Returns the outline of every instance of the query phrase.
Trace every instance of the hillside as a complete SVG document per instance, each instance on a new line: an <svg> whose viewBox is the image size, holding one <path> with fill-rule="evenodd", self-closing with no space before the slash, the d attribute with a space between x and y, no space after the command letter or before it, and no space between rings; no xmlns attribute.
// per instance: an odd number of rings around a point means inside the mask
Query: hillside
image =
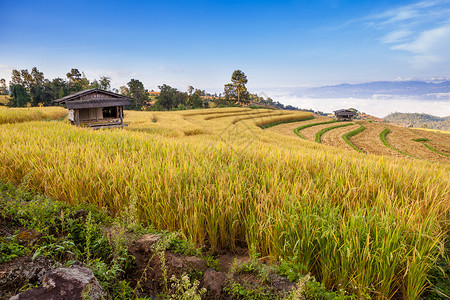
<svg viewBox="0 0 450 300"><path fill-rule="evenodd" d="M70 125L67 121L36 121L16 123L0 124L0 181L13 183L71 205L88 204L114 216L130 215L135 222L160 230L177 231L189 241L212 255L235 252L244 247L250 257L263 259L282 269L281 274L302 274L291 278L301 287L303 278L313 276L328 289L354 295L353 299L383 298L418 299L427 293L433 270L440 258L447 233L450 204L450 176L447 159L448 147L447 137L430 131L426 136L406 128L367 121L341 122L304 112L239 108L214 109L165 112L125 111L128 128L95 131ZM234 283L223 290L233 299L244 298L259 288ZM277 281L267 275L256 280L273 283ZM380 150L379 156L371 153L365 146ZM259 267L251 264L245 272L253 272ZM204 273L188 274L203 279ZM4 109L0 113L7 115L10 110Z"/></svg>
<svg viewBox="0 0 450 300"><path fill-rule="evenodd" d="M444 117L443 118L431 115L426 114L412 113L402 113L396 112L389 115L383 118L389 122L405 126L409 126L419 128L440 129L438 130L450 131L450 116Z"/></svg>

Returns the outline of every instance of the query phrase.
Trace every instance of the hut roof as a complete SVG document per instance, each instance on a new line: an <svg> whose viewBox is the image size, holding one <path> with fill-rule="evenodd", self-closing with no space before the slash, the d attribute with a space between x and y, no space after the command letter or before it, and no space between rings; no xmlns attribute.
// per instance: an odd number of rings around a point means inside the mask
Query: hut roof
<svg viewBox="0 0 450 300"><path fill-rule="evenodd" d="M356 111L344 109L339 109L341 110L337 110L333 112L337 115L356 115L357 113Z"/></svg>
<svg viewBox="0 0 450 300"><path fill-rule="evenodd" d="M99 107L118 106L131 105L130 98L123 95L112 92L94 88L74 93L53 101L59 103L66 104L68 109L94 108ZM85 97L91 94L100 94L105 96L103 97L91 97L93 98Z"/></svg>
<svg viewBox="0 0 450 300"><path fill-rule="evenodd" d="M121 106L130 105L131 103L127 99L111 98L94 98L96 99L81 100L77 100L66 102L66 105L68 109L80 109L91 108L106 107Z"/></svg>

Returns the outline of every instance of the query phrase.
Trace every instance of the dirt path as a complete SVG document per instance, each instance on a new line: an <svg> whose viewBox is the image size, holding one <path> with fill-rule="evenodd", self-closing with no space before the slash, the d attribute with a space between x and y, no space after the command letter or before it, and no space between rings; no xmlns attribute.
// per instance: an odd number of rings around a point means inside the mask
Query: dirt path
<svg viewBox="0 0 450 300"><path fill-rule="evenodd" d="M323 135L322 136L321 141L322 139L322 144L324 144L336 147L343 149L352 150L354 150L351 146L346 143L342 137L345 133L352 131L360 127L360 125L358 124L354 124L349 126L333 129L327 132ZM327 124L332 126L335 124Z"/></svg>
<svg viewBox="0 0 450 300"><path fill-rule="evenodd" d="M446 154L450 155L450 134L429 131L417 129L408 129L412 132L418 136L415 138L426 138L430 140L426 143L428 144L435 149Z"/></svg>
<svg viewBox="0 0 450 300"><path fill-rule="evenodd" d="M285 135L299 137L294 133L294 129L301 126L309 124L331 121L332 119L327 117L321 116L315 116L315 119L291 123L286 123L271 127L266 129L267 130L281 134Z"/></svg>
<svg viewBox="0 0 450 300"><path fill-rule="evenodd" d="M315 135L321 130L328 127L346 124L348 124L348 122L334 122L334 123L319 125L306 128L300 131L299 133L307 139L310 140L315 141ZM324 120L320 122L327 121L325 120ZM315 123L319 123L317 122L312 122Z"/></svg>
<svg viewBox="0 0 450 300"><path fill-rule="evenodd" d="M391 130L391 133L387 137L388 143L393 147L408 154L417 158L430 160L433 161L450 163L450 158L440 155L434 152L429 149L422 143L413 141L413 139L417 139L418 135L414 133L410 130L406 128L394 125L386 124L385 126Z"/></svg>
<svg viewBox="0 0 450 300"><path fill-rule="evenodd" d="M401 157L404 156L398 152L391 149L387 147L381 142L380 138L380 134L385 128L384 124L376 123L372 123L365 121L360 121L359 123L367 128L365 131L351 138L350 141L357 147L363 151L367 153L379 155L385 155Z"/></svg>
<svg viewBox="0 0 450 300"><path fill-rule="evenodd" d="M315 116L316 118L314 119L303 121L291 123L286 123L271 127L272 128L265 129L267 130L278 133L284 135L299 137L293 132L294 129L299 127L303 125L328 121L332 120L331 118L323 116Z"/></svg>

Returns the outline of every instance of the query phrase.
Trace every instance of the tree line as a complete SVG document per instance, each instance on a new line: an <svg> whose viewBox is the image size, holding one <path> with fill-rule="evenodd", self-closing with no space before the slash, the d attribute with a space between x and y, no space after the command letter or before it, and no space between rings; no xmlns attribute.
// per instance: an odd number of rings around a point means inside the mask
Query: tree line
<svg viewBox="0 0 450 300"><path fill-rule="evenodd" d="M189 86L184 92L165 84L158 86L160 93L150 93L139 79L131 79L127 84L116 89L111 87L111 78L106 76L91 81L87 79L84 73L75 68L71 69L63 79L59 77L52 79L45 78L44 73L33 67L30 73L27 69L21 70L13 69L8 88L5 79L0 79L0 95L10 95L8 106L13 107L38 106L53 106L55 100L74 93L88 89L97 88L119 93L132 99L132 105L127 109L144 110L175 110L207 108L212 105L217 107L228 106L242 106L254 103L281 108L296 109L292 107L284 107L281 103L249 93L246 86L248 79L244 72L236 69L231 76L231 82L224 85L224 92L219 94L211 94L203 90Z"/></svg>

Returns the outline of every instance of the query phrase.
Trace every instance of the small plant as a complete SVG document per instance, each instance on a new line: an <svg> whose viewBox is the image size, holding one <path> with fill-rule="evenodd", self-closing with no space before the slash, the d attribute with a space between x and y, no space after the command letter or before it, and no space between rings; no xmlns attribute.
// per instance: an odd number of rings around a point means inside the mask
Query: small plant
<svg viewBox="0 0 450 300"><path fill-rule="evenodd" d="M369 294L365 293L360 296L347 294L345 290L332 291L328 291L322 283L316 281L314 277L308 274L305 276L300 278L296 286L292 291L285 299L288 300L307 300L311 299L336 300L356 300L371 299Z"/></svg>
<svg viewBox="0 0 450 300"><path fill-rule="evenodd" d="M301 275L306 273L307 269L305 265L295 263L287 260L281 260L279 265L277 269L277 273L282 276L293 282L297 282L301 277Z"/></svg>
<svg viewBox="0 0 450 300"><path fill-rule="evenodd" d="M216 271L220 271L220 264L219 260L210 255L206 255L208 256L204 256L204 258L208 267L214 269Z"/></svg>
<svg viewBox="0 0 450 300"><path fill-rule="evenodd" d="M416 138L418 139L413 139L413 141L418 142L426 142L430 140L426 138Z"/></svg>
<svg viewBox="0 0 450 300"><path fill-rule="evenodd" d="M22 256L27 254L31 251L30 250L22 245L20 245L13 235L12 237L0 237L0 263L4 263L7 262L16 257Z"/></svg>
<svg viewBox="0 0 450 300"><path fill-rule="evenodd" d="M169 299L184 300L201 300L201 296L207 292L205 288L199 288L199 284L200 284L198 280L193 280L192 282L187 274L183 274L179 280L174 276L171 277L171 282L172 294Z"/></svg>
<svg viewBox="0 0 450 300"><path fill-rule="evenodd" d="M264 287L253 288L242 285L236 282L232 282L230 286L225 287L224 290L227 294L238 299L260 300L265 299L274 299L276 298L272 291Z"/></svg>
<svg viewBox="0 0 450 300"><path fill-rule="evenodd" d="M237 274L246 274L250 273L255 275L262 280L262 282L266 283L270 283L270 276L269 278L270 273L274 271L274 268L270 266L261 263L256 259L252 259L249 261L238 264L236 260L235 261L231 271L235 272Z"/></svg>

